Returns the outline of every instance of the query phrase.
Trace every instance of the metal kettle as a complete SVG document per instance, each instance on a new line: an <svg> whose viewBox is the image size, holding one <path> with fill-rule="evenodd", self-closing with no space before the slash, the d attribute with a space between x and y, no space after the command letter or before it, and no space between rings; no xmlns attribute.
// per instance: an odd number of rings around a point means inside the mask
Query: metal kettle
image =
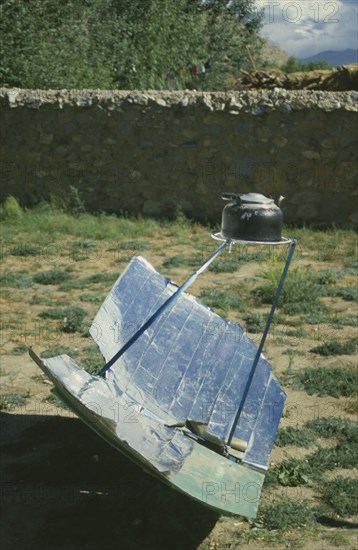
<svg viewBox="0 0 358 550"><path fill-rule="evenodd" d="M258 193L249 193L245 194L233 193L222 193L222 199L230 201L224 208L222 214L221 234L223 238L236 240L260 242L280 242L283 218L283 214L279 206L283 198L279 196L276 204L274 199Z"/></svg>

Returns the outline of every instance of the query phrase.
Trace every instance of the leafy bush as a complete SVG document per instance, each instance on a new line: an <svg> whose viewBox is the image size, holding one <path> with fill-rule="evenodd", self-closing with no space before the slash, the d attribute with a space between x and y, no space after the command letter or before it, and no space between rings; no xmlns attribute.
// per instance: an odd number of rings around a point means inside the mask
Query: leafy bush
<svg viewBox="0 0 358 550"><path fill-rule="evenodd" d="M319 367L313 368L309 367L301 371L292 373L286 375L288 383L295 389L304 389L310 395L316 394L320 396L330 396L338 398L341 396L350 397L358 394L358 372L354 370L332 367L333 368L323 367Z"/></svg>
<svg viewBox="0 0 358 550"><path fill-rule="evenodd" d="M337 477L337 478L323 485L321 491L326 502L334 511L337 515L344 517L358 515L358 479L351 478Z"/></svg>
<svg viewBox="0 0 358 550"><path fill-rule="evenodd" d="M292 269L288 274L286 278L284 287L281 295L279 304L285 314L291 315L301 313L312 313L321 312L326 309L325 305L320 301L321 291L320 285L315 274L311 272L304 272L297 269ZM274 299L281 276L282 269L275 267L263 274L268 282L253 290L254 296L258 299L259 303L272 303Z"/></svg>
<svg viewBox="0 0 358 550"><path fill-rule="evenodd" d="M23 270L18 272L8 272L0 275L0 285L15 288L24 289L33 286L34 282L33 277Z"/></svg>
<svg viewBox="0 0 358 550"><path fill-rule="evenodd" d="M26 400L27 394L11 393L7 394L3 393L1 394L0 395L0 410L7 411L13 410L17 407L23 406L26 405Z"/></svg>
<svg viewBox="0 0 358 550"><path fill-rule="evenodd" d="M13 196L9 196L1 206L0 209L0 218L9 221L20 221L23 215L23 211L17 200Z"/></svg>
<svg viewBox="0 0 358 550"><path fill-rule="evenodd" d="M339 417L323 417L307 421L304 426L319 436L330 438L331 437L336 437L342 440L354 441L358 441L358 422L355 422L347 418Z"/></svg>
<svg viewBox="0 0 358 550"><path fill-rule="evenodd" d="M285 531L290 528L295 528L299 527L310 526L315 523L315 513L309 506L307 502L299 502L286 499L278 503L265 508L260 516L260 519L264 527L269 530L276 530Z"/></svg>
<svg viewBox="0 0 358 550"><path fill-rule="evenodd" d="M35 283L46 285L56 285L61 283L67 280L71 277L68 272L57 269L54 270L38 273L33 276L33 279Z"/></svg>
<svg viewBox="0 0 358 550"><path fill-rule="evenodd" d="M279 447L283 447L289 445L295 445L301 447L308 447L316 443L316 439L312 431L306 428L297 428L289 426L288 427L280 428L278 431L275 443L275 445Z"/></svg>
<svg viewBox="0 0 358 550"><path fill-rule="evenodd" d="M59 307L52 308L44 311L39 314L40 317L50 319L59 319L63 321L62 328L63 332L69 333L80 332L84 329L83 321L87 313L85 310L78 306L71 306L63 308Z"/></svg>
<svg viewBox="0 0 358 550"><path fill-rule="evenodd" d="M344 342L334 341L328 342L322 345L314 347L310 351L317 354L324 356L339 355L355 355L357 350L358 338L352 338Z"/></svg>

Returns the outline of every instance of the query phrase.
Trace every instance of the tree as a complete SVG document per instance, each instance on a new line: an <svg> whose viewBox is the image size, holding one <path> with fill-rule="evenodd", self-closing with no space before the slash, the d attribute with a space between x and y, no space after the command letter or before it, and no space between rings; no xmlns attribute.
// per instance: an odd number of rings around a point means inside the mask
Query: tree
<svg viewBox="0 0 358 550"><path fill-rule="evenodd" d="M0 76L2 85L35 88L94 88L153 89L193 87L200 89L221 89L227 87L230 79L239 77L240 68L248 68L248 58L245 46L249 44L254 54L260 47L261 42L257 34L263 15L255 9L255 0L60 0L1 0L1 47ZM191 65L200 64L211 60L211 70L201 75L192 75L189 69Z"/></svg>

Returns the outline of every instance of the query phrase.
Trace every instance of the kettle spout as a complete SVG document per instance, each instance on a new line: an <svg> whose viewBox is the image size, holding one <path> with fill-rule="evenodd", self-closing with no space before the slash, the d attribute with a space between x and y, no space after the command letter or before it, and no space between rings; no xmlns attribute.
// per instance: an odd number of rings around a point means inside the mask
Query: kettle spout
<svg viewBox="0 0 358 550"><path fill-rule="evenodd" d="M284 196L278 193L275 193L271 195L271 198L274 199L275 204L279 207L282 202L285 198Z"/></svg>

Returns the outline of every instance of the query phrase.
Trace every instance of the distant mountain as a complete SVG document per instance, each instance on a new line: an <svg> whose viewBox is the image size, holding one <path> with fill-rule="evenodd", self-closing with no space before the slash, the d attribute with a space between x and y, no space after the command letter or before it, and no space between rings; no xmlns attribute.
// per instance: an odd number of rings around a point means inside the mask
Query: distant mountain
<svg viewBox="0 0 358 550"><path fill-rule="evenodd" d="M357 50L351 49L347 49L343 51L331 51L331 50L318 53L318 54L301 59L304 63L326 61L329 65L333 66L337 66L349 64L358 62Z"/></svg>
<svg viewBox="0 0 358 550"><path fill-rule="evenodd" d="M263 46L261 53L261 56L263 64L268 66L273 65L280 67L288 61L289 57L288 53L284 50L278 46L270 43L266 42Z"/></svg>

